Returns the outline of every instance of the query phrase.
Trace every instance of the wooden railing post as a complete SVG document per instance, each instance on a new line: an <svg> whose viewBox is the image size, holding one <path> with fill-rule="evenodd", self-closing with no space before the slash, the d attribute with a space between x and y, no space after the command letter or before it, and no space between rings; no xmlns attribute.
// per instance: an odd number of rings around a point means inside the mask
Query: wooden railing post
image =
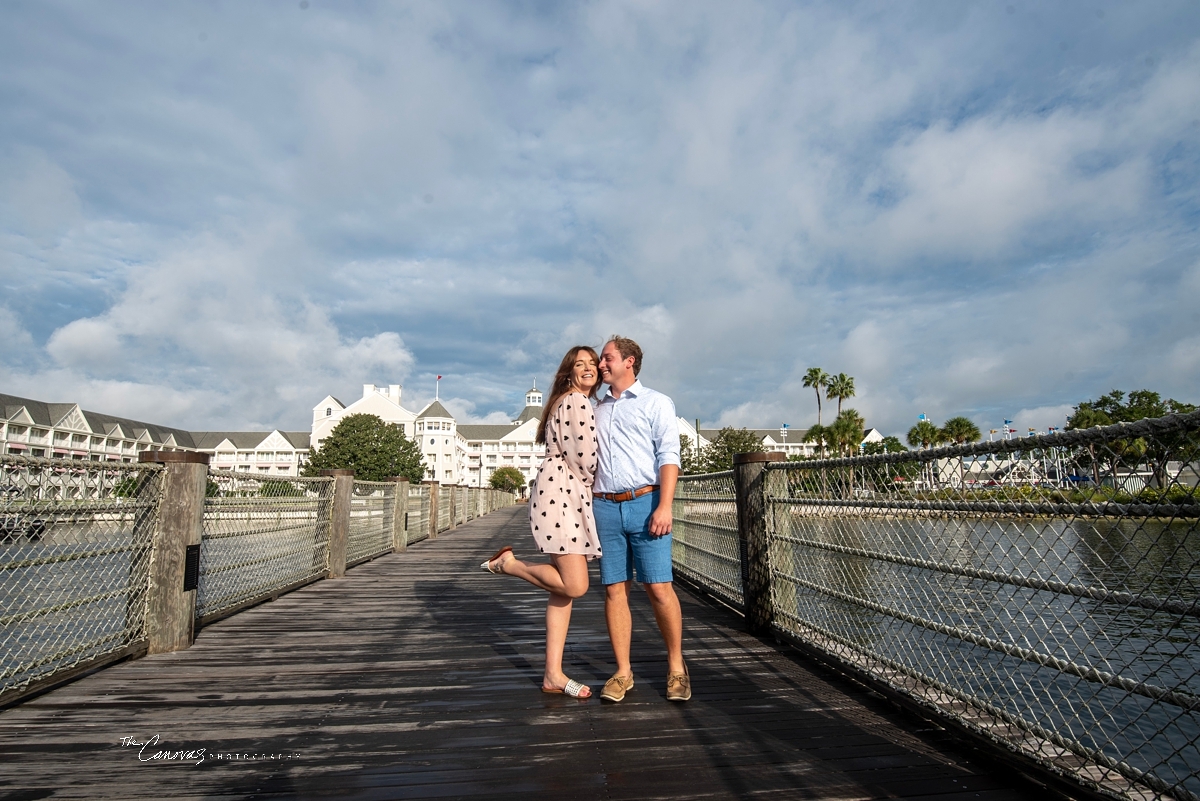
<svg viewBox="0 0 1200 801"><path fill-rule="evenodd" d="M457 526L458 498L458 487L455 485L450 485L449 490L449 529L454 530Z"/></svg>
<svg viewBox="0 0 1200 801"><path fill-rule="evenodd" d="M349 469L322 470L319 475L334 478L334 485L331 509L329 552L328 579L344 577L346 570L346 555L350 516L353 495L354 471Z"/></svg>
<svg viewBox="0 0 1200 801"><path fill-rule="evenodd" d="M401 552L407 550L407 524L409 485L408 477L395 477L390 479L396 484L392 526L393 552Z"/></svg>
<svg viewBox="0 0 1200 801"><path fill-rule="evenodd" d="M767 462L784 461L784 453L757 453L734 454L733 463L741 571L747 624L752 633L761 634L769 631L774 615L771 593L771 581L766 520L767 508L764 469Z"/></svg>
<svg viewBox="0 0 1200 801"><path fill-rule="evenodd" d="M157 462L165 465L157 529L153 539L146 613L148 653L155 654L187 649L193 642L197 591L194 587L185 590L189 547L195 548L192 557L194 574L198 574L198 560L203 528L204 501L206 492L209 456L204 453L145 451L139 454L139 462Z"/></svg>
<svg viewBox="0 0 1200 801"><path fill-rule="evenodd" d="M439 482L435 481L426 481L422 483L429 488L430 499L429 502L429 539L436 539L438 531Z"/></svg>

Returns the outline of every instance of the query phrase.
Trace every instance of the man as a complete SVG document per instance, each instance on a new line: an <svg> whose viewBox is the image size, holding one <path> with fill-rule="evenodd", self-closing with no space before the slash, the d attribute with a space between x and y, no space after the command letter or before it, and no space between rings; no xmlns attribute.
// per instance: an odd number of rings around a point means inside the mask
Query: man
<svg viewBox="0 0 1200 801"><path fill-rule="evenodd" d="M606 620L618 671L606 683L600 698L620 702L634 683L630 657L631 621L629 594L634 575L644 585L668 653L667 699L686 702L691 696L690 679L683 661L681 608L673 587L671 556L672 505L680 464L680 443L674 405L669 397L643 386L638 379L643 353L635 341L614 335L603 348L599 365L600 377L610 387L602 397L595 411L599 449L599 464L593 490L593 506L602 553L600 572L606 590L605 605Z"/></svg>

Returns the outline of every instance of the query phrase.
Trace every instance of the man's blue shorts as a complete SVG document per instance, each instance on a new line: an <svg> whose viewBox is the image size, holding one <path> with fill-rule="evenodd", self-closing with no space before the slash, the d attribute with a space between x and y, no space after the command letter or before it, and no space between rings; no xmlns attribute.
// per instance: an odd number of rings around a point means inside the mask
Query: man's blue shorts
<svg viewBox="0 0 1200 801"><path fill-rule="evenodd" d="M635 578L642 583L664 583L673 581L672 560L672 538L670 534L659 537L652 536L649 531L650 518L659 501L660 494L657 490L629 501L615 502L595 497L593 506L602 552L600 571L602 583L608 585L622 582Z"/></svg>

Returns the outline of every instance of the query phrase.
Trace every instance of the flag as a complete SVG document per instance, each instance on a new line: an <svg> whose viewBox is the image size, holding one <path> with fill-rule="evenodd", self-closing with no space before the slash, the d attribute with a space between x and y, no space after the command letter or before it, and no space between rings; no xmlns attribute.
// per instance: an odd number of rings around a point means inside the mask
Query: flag
<svg viewBox="0 0 1200 801"><path fill-rule="evenodd" d="M1004 423L1005 426L1007 426L1011 425L1013 421L1011 420L1005 420Z"/></svg>
<svg viewBox="0 0 1200 801"><path fill-rule="evenodd" d="M440 375L439 375L437 376L437 380L439 380L443 377Z"/></svg>
<svg viewBox="0 0 1200 801"><path fill-rule="evenodd" d="M988 432L992 434L998 433L999 432L995 429L992 429Z"/></svg>
<svg viewBox="0 0 1200 801"><path fill-rule="evenodd" d="M927 416L923 413L919 415L918 420L923 421L927 420Z"/></svg>

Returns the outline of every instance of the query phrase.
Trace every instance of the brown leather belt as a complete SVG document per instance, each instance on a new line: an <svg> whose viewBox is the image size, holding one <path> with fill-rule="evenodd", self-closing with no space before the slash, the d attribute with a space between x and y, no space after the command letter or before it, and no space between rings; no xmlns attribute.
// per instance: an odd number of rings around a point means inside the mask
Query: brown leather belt
<svg viewBox="0 0 1200 801"><path fill-rule="evenodd" d="M659 489L659 485L647 485L636 489L619 493L594 493L594 497L616 502L625 502L650 493Z"/></svg>

